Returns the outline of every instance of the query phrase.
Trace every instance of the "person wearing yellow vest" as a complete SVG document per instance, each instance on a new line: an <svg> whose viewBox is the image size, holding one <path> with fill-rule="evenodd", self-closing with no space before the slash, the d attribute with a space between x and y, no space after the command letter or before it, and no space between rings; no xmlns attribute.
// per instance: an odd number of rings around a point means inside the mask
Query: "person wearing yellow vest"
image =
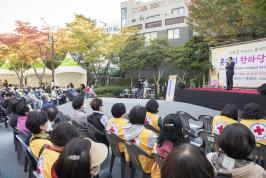
<svg viewBox="0 0 266 178"><path fill-rule="evenodd" d="M77 131L70 123L64 122L62 123L61 123L52 131L50 135L50 139L52 144L45 147L41 154L40 158L38 162L37 169L38 177L41 178L55 178L57 177L55 173L55 164L58 158L64 147L68 142L74 138L79 136L79 135Z"/></svg>
<svg viewBox="0 0 266 178"><path fill-rule="evenodd" d="M126 141L134 144L139 147L145 151L150 155L157 140L157 135L152 131L145 128L144 125L145 120L146 116L146 110L144 107L140 106L135 106L130 110L129 115L129 121L130 123L125 126L124 129L124 136ZM140 159L141 165L143 169L146 173L151 173L151 169L154 163L154 160L149 158L143 157L141 155ZM129 161L129 156L126 150L125 151L125 156L127 161Z"/></svg>
<svg viewBox="0 0 266 178"><path fill-rule="evenodd" d="M212 127L212 133L218 134L219 135L226 126L230 124L237 123L238 121L238 112L237 107L233 104L228 104L224 106L223 110L222 110L220 115L218 115L213 118Z"/></svg>
<svg viewBox="0 0 266 178"><path fill-rule="evenodd" d="M113 118L108 121L106 130L118 136L123 139L124 139L124 134L123 127L128 124L128 120L125 118L126 108L124 104L122 103L117 103L113 105L111 111ZM119 149L121 153L124 153L125 151L125 145L121 143L119 146Z"/></svg>
<svg viewBox="0 0 266 178"><path fill-rule="evenodd" d="M49 134L46 132L48 128L48 117L46 113L41 111L31 111L28 115L27 117L26 124L27 129L32 133L32 136L30 140L29 146L31 151L36 158L39 159L40 153L46 144L47 145L51 144L50 140L49 139Z"/></svg>
<svg viewBox="0 0 266 178"><path fill-rule="evenodd" d="M153 152L157 154L163 161L171 151L175 148L184 143L188 143L189 141L188 137L186 137L183 133L183 129L182 122L179 116L175 114L168 114L163 120L163 124L157 143L154 147L154 148ZM156 161L153 165L151 172L151 178L159 178L161 177L160 173L160 169Z"/></svg>
<svg viewBox="0 0 266 178"><path fill-rule="evenodd" d="M257 142L260 143L265 144L266 146L266 122L265 118L266 114L265 113L261 107L255 103L250 103L246 105L245 106L242 113L242 118L244 119L239 122L249 128L254 135Z"/></svg>
<svg viewBox="0 0 266 178"><path fill-rule="evenodd" d="M146 123L152 126L157 130L160 131L161 125L162 125L162 121L161 117L156 113L160 112L158 110L159 106L158 102L154 99L152 99L147 102L145 107L147 111L146 113L146 117L145 122Z"/></svg>

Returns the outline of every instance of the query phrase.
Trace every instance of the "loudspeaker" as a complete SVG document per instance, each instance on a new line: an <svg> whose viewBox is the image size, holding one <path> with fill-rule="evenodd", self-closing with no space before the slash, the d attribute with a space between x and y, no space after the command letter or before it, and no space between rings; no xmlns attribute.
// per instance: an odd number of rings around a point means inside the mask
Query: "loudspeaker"
<svg viewBox="0 0 266 178"><path fill-rule="evenodd" d="M266 95L266 83L264 84L262 84L259 88L258 86L257 90L261 95Z"/></svg>

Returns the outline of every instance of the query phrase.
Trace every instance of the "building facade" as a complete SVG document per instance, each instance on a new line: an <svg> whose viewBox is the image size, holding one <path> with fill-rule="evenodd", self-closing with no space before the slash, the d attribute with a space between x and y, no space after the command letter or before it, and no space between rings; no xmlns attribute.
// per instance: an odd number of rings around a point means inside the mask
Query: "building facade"
<svg viewBox="0 0 266 178"><path fill-rule="evenodd" d="M107 24L103 27L105 32L112 34L116 34L119 33L119 32L121 28L120 21L113 21L115 22L105 23Z"/></svg>
<svg viewBox="0 0 266 178"><path fill-rule="evenodd" d="M141 0L128 0L121 3L121 27L136 27L145 37L147 43L154 39L164 37L168 39L170 43L178 46L182 45L193 36L193 32L191 27L187 23L186 17L188 17L188 9L185 3L185 0L151 0L147 1Z"/></svg>

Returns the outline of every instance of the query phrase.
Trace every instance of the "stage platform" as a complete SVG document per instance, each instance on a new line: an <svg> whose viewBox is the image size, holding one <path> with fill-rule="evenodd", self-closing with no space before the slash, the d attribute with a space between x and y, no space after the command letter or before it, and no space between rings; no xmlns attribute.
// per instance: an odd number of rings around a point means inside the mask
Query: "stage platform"
<svg viewBox="0 0 266 178"><path fill-rule="evenodd" d="M223 89L203 88L192 88L188 89L177 89L175 93L175 101L193 104L221 111L222 109L225 105L226 104L234 104L241 110L242 110L245 104L253 102L258 104L264 108L266 111L266 96L260 95L257 91L256 89L241 89L227 90Z"/></svg>

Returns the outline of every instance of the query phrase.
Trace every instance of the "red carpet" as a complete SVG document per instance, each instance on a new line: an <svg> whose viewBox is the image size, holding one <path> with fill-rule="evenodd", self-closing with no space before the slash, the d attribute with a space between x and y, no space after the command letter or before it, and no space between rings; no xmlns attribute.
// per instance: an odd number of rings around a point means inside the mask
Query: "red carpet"
<svg viewBox="0 0 266 178"><path fill-rule="evenodd" d="M205 91L220 92L235 93L246 94L250 94L259 95L259 92L255 89L241 89L227 90L220 88L221 89L211 88L187 88L187 90L201 91Z"/></svg>

